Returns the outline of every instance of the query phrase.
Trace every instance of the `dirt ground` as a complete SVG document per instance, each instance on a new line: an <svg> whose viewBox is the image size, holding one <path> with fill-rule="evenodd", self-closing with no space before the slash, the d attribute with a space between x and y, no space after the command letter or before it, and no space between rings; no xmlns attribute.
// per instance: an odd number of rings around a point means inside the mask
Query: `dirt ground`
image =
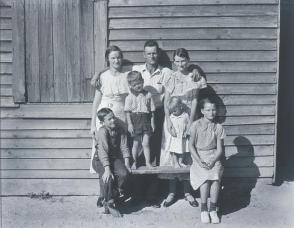
<svg viewBox="0 0 294 228"><path fill-rule="evenodd" d="M2 197L2 228L24 228L28 227L45 228L71 227L94 228L133 228L138 227L142 228L149 227L163 228L166 227L170 228L209 227L213 226L222 227L273 227L277 228L282 227L294 227L294 182L285 182L279 186L273 186L261 181L253 183L241 183L243 184L230 183L226 184L223 192L221 202L222 220L220 225L209 225L201 224L200 219L200 207L192 208L185 200L181 199L168 208L162 208L156 209L142 205L137 208L129 208L125 213L123 218L114 218L110 215L102 214L102 209L96 207L96 197L92 196L53 197L49 197L45 199L24 197Z"/></svg>

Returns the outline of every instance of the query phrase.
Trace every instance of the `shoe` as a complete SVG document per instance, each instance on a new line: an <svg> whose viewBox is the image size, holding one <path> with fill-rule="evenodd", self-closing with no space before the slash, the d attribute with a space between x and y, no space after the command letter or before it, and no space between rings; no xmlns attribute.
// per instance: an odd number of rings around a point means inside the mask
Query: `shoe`
<svg viewBox="0 0 294 228"><path fill-rule="evenodd" d="M185 195L185 200L189 202L189 204L193 207L198 207L199 205L197 201L196 201L192 195L187 195L186 197ZM190 199L193 199L191 200L189 200L189 198L190 196L191 198Z"/></svg>
<svg viewBox="0 0 294 228"><path fill-rule="evenodd" d="M201 214L201 222L206 224L211 222L210 221L209 215L207 211L202 211Z"/></svg>
<svg viewBox="0 0 294 228"><path fill-rule="evenodd" d="M175 201L175 196L173 195L168 195L168 196L164 202L163 205L163 207L168 207L172 205Z"/></svg>
<svg viewBox="0 0 294 228"><path fill-rule="evenodd" d="M118 210L115 205L116 204L110 203L108 203L108 209L110 214L114 217L122 217L122 215Z"/></svg>
<svg viewBox="0 0 294 228"><path fill-rule="evenodd" d="M211 221L213 224L217 224L220 223L220 220L218 216L216 211L210 211L209 213L211 220Z"/></svg>
<svg viewBox="0 0 294 228"><path fill-rule="evenodd" d="M103 203L104 199L103 197L99 196L97 200L97 207L99 208L103 207Z"/></svg>

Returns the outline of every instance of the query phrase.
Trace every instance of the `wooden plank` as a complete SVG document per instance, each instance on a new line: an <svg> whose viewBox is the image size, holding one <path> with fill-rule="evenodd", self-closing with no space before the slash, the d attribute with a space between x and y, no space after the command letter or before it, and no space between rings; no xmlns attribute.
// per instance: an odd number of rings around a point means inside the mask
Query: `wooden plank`
<svg viewBox="0 0 294 228"><path fill-rule="evenodd" d="M104 55L106 50L108 38L108 3L107 1L95 1L94 4L94 70L95 72L99 72L103 69L104 69L106 64Z"/></svg>
<svg viewBox="0 0 294 228"><path fill-rule="evenodd" d="M274 146L272 145L246 145L242 146L226 146L225 149L225 156L228 157L234 156L235 157L240 157L267 156L273 156Z"/></svg>
<svg viewBox="0 0 294 228"><path fill-rule="evenodd" d="M0 23L0 30L3 30L12 29L12 22L11 18L1 18Z"/></svg>
<svg viewBox="0 0 294 228"><path fill-rule="evenodd" d="M225 145L245 145L249 146L254 145L274 145L275 143L275 139L274 135L248 135L244 136L227 136L224 141L225 143Z"/></svg>
<svg viewBox="0 0 294 228"><path fill-rule="evenodd" d="M275 61L277 60L276 51L189 51L189 56L192 61L221 61L219 62L228 61L232 61L236 62L241 61ZM124 52L124 58L129 60L132 62L143 62L145 61L141 51L137 51L139 52ZM169 56L170 60L173 60L173 51L168 51L165 53Z"/></svg>
<svg viewBox="0 0 294 228"><path fill-rule="evenodd" d="M0 10L0 17L3 18L12 18L13 13L12 11L12 7L8 6L10 7L5 7L1 5Z"/></svg>
<svg viewBox="0 0 294 228"><path fill-rule="evenodd" d="M0 41L0 51L3 52L12 52L12 41Z"/></svg>
<svg viewBox="0 0 294 228"><path fill-rule="evenodd" d="M45 179L49 178L52 179L76 179L83 178L92 179L97 179L97 175L90 174L88 170L36 170L1 170L1 178L4 179L34 179L32 178Z"/></svg>
<svg viewBox="0 0 294 228"><path fill-rule="evenodd" d="M53 56L54 56L53 49L53 29L52 22L53 24L52 0L48 0L46 1L39 1L39 12L40 10L39 19L39 25L40 23L39 32L39 61L40 67L39 71L40 83L40 98L41 102L54 102L54 70L53 61L54 63Z"/></svg>
<svg viewBox="0 0 294 228"><path fill-rule="evenodd" d="M12 41L12 30L1 30L0 35L0 41ZM1 7L0 9L1 11Z"/></svg>
<svg viewBox="0 0 294 228"><path fill-rule="evenodd" d="M208 84L223 83L233 83L231 84L240 83L254 83L258 84L269 83L276 83L277 81L275 73L247 73L241 72L239 73L212 73L206 74Z"/></svg>
<svg viewBox="0 0 294 228"><path fill-rule="evenodd" d="M97 195L99 189L98 184L98 180L94 179L29 179L31 180L25 179L9 179L3 180L2 178L1 183L1 196L7 196L20 195L29 196L33 193L37 194L41 194L48 191L50 195L71 195L69 196L78 195Z"/></svg>
<svg viewBox="0 0 294 228"><path fill-rule="evenodd" d="M81 88L80 65L80 18L79 13L80 7L80 3L79 5L80 0L72 0L65 3L66 16L65 21L66 45L66 49L67 57L66 61L67 75L66 73L67 81L67 85L66 90L67 88L68 102L77 102L81 101Z"/></svg>
<svg viewBox="0 0 294 228"><path fill-rule="evenodd" d="M56 139L49 138L45 139L43 138L41 139L29 139L31 140L23 139L1 139L1 147L4 149L22 148L26 149L33 148L42 148L46 149L55 148L91 148L92 144L92 138L66 138L68 139L60 138L54 138ZM273 145L275 142L274 135L248 135L244 136L227 136L225 140L225 145L264 145Z"/></svg>
<svg viewBox="0 0 294 228"><path fill-rule="evenodd" d="M273 174L273 167L252 167L250 168L226 168L224 171L224 177L245 177L252 178L263 177L267 177L272 178Z"/></svg>
<svg viewBox="0 0 294 228"><path fill-rule="evenodd" d="M235 116L229 117L231 116L226 117L225 120L224 124L227 125L244 125L249 124L247 125L254 124L262 124L275 123L275 119L273 114L273 116L252 116L249 115L245 116Z"/></svg>
<svg viewBox="0 0 294 228"><path fill-rule="evenodd" d="M0 62L3 62L12 63L12 53L10 52L1 52L0 55Z"/></svg>
<svg viewBox="0 0 294 228"><path fill-rule="evenodd" d="M13 3L13 1L11 0L0 0L0 6L3 7L11 7Z"/></svg>
<svg viewBox="0 0 294 228"><path fill-rule="evenodd" d="M53 22L53 42L54 64L54 96L56 102L68 102L67 85L67 77L66 60L68 57L66 51L66 34L65 30L66 22L65 8L67 0L52 0Z"/></svg>
<svg viewBox="0 0 294 228"><path fill-rule="evenodd" d="M90 158L91 156L91 149L85 148L86 149L76 148L66 149L62 148L54 149L38 149L40 148L35 149L29 148L31 149L24 149L20 148L22 149L1 149L1 158L8 158L10 159L15 158L19 158L26 159L31 158L38 159L36 158L43 159L51 159L62 158L73 159L71 158L79 159L83 159ZM229 151L233 151L229 154L237 153L232 149ZM264 155L270 155L268 154L261 154ZM255 154L257 154L257 150Z"/></svg>
<svg viewBox="0 0 294 228"><path fill-rule="evenodd" d="M0 97L0 107L3 108L14 108L19 107L19 104L15 104L14 101L13 97ZM2 128L2 124L1 122L1 126Z"/></svg>
<svg viewBox="0 0 294 228"><path fill-rule="evenodd" d="M75 130L90 129L90 123L91 123L90 119L53 119L55 120L49 119L2 119L1 122L1 130L21 130L40 129L38 130L44 129L42 130L51 129L70 129Z"/></svg>
<svg viewBox="0 0 294 228"><path fill-rule="evenodd" d="M125 19L110 19L109 24L109 29L126 29L135 28L139 29L150 28L176 28L180 27L185 28L216 28L220 27L225 28L249 28L260 27L277 28L277 17L269 16L252 16L248 17L244 16L245 17L208 17L172 18L140 18L140 20L131 18Z"/></svg>
<svg viewBox="0 0 294 228"><path fill-rule="evenodd" d="M276 100L275 95L219 95L219 97L225 105L256 105L261 104L259 105L266 104L275 104L276 102Z"/></svg>
<svg viewBox="0 0 294 228"><path fill-rule="evenodd" d="M261 157L232 157L227 159L229 160L226 160L224 166L227 167L237 167L235 168L244 167L273 167L273 156L265 156Z"/></svg>
<svg viewBox="0 0 294 228"><path fill-rule="evenodd" d="M174 17L193 17L197 14L197 17L218 16L216 17L225 16L267 16L269 15L274 16L278 16L278 8L274 5L258 5L258 1L256 4L252 5L203 5L193 6L189 5L183 6L144 6L146 7L139 6L115 7L110 7L109 12L109 18L149 18Z"/></svg>
<svg viewBox="0 0 294 228"><path fill-rule="evenodd" d="M13 78L11 74L1 74L0 77L0 84L3 85L12 85Z"/></svg>
<svg viewBox="0 0 294 228"><path fill-rule="evenodd" d="M0 74L12 74L12 70L13 66L12 68L12 63L8 63L0 62Z"/></svg>
<svg viewBox="0 0 294 228"><path fill-rule="evenodd" d="M45 119L47 118L52 119L50 118L68 119L66 118L75 119L75 118L82 119L90 119L91 108L91 104L37 104L39 105L27 104L29 105L22 106L18 109L13 111L7 110L1 110L1 118L41 118ZM248 121L249 124L257 123L270 123L273 121L271 115L274 115L274 106L270 105L259 105L257 106L227 106L227 118L232 116L235 117L239 117L236 119L231 119L235 125L241 119L237 119L241 116L245 122ZM263 115L259 119L259 115ZM248 115L251 117L246 117Z"/></svg>
<svg viewBox="0 0 294 228"><path fill-rule="evenodd" d="M179 40L183 39L187 40L192 39L205 39L209 40L214 39L277 39L277 33L276 29L266 28L188 28L190 29L182 28L178 28L168 29L162 28L158 29L152 28L150 29L120 29L116 30L110 29L109 32L109 40L113 41L116 40L145 40L150 37L157 40L162 39L175 40Z"/></svg>
<svg viewBox="0 0 294 228"><path fill-rule="evenodd" d="M6 85L9 87L5 87L3 88L1 84L0 91L0 96L3 97L8 96L12 96L13 95L12 90L12 89L11 85Z"/></svg>
<svg viewBox="0 0 294 228"><path fill-rule="evenodd" d="M245 94L243 95L250 94L276 94L277 92L277 85L275 84L214 84L210 86L215 90L216 94Z"/></svg>
<svg viewBox="0 0 294 228"><path fill-rule="evenodd" d="M54 129L38 130L32 129L34 130L1 130L1 139L16 139L49 138L66 138L89 138L90 136L89 129L81 130L73 129L75 130L69 129L64 129L56 130ZM259 125L227 126L225 127L227 135L236 135L240 134L244 135L249 134L253 135L254 134L259 134L270 135L274 134L274 129L275 129L273 124L268 124L266 125Z"/></svg>
<svg viewBox="0 0 294 228"><path fill-rule="evenodd" d="M267 51L274 50L275 52L277 46L275 40L248 40L243 40L158 40L158 44L163 50L167 51L171 50L172 51L179 47L183 47L190 51L194 50L198 51L202 50L206 51L211 50L248 50L246 51L253 50L269 50ZM124 51L142 51L145 41L141 40L135 40L133 41L110 41L110 45L116 45L120 47ZM148 36L145 37L148 38Z"/></svg>
<svg viewBox="0 0 294 228"><path fill-rule="evenodd" d="M38 40L39 40L39 0L29 0L25 2L25 13L26 17L25 21L26 35L25 42L26 40L26 76L27 90L28 102L40 102L40 83L39 72L40 68L39 61L39 48L40 48Z"/></svg>
<svg viewBox="0 0 294 228"><path fill-rule="evenodd" d="M118 6L122 7L131 6L146 6L177 5L214 5L231 4L235 5L235 4L239 5L240 4L256 4L256 0L245 0L241 2L239 1L241 0L186 0L179 3L179 1L175 0L164 0L166 1L158 0L141 1L133 0L110 0L109 2L109 6L111 7ZM258 0L258 4L277 4L279 0Z"/></svg>
<svg viewBox="0 0 294 228"><path fill-rule="evenodd" d="M92 101L94 93L94 89L87 80L91 78L94 73L94 29L94 5L93 1L80 1L81 6L80 11L80 62L81 72L80 76L82 81L81 91L82 101Z"/></svg>

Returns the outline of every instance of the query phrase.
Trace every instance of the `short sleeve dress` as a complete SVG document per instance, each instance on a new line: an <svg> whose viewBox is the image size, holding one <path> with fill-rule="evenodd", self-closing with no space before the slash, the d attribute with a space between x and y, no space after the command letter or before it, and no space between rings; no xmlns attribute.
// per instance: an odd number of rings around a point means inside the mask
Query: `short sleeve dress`
<svg viewBox="0 0 294 228"><path fill-rule="evenodd" d="M114 76L109 69L101 74L99 79L98 88L102 94L101 102L97 110L97 111L102 108L110 108L114 113L118 120L119 124L123 129L127 129L126 118L125 114L124 109L125 100L129 92L127 80L127 73L129 72L124 72ZM95 147L93 141L91 160L90 169L90 173L96 173L92 166L92 162L95 152ZM102 126L96 115L96 126L97 130Z"/></svg>
<svg viewBox="0 0 294 228"><path fill-rule="evenodd" d="M179 72L173 72L171 76L167 80L164 85L165 89L171 94L171 97L179 97L184 105L184 109L186 113L190 116L192 103L193 99L198 97L199 90L206 87L206 80L203 78L196 82L194 82L190 74L184 75ZM168 130L166 125L166 121L164 121L164 124L162 136L161 152L160 159L160 166L172 166L172 161L170 153L168 150L168 140L171 136Z"/></svg>
<svg viewBox="0 0 294 228"><path fill-rule="evenodd" d="M199 157L205 162L211 162L215 155L217 147L217 139L224 139L226 135L224 129L221 124L211 122L203 118L201 118L193 123L191 127L196 133L195 138L195 144ZM195 191L197 189L207 180L220 180L223 173L224 168L220 161L217 161L212 169L208 170L199 166L198 162L192 157L193 162L190 169L190 179L191 185Z"/></svg>

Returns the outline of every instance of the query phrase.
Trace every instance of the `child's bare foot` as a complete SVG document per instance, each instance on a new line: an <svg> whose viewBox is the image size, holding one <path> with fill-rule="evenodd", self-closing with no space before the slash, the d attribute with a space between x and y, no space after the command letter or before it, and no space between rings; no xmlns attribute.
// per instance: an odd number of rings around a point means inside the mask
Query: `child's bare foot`
<svg viewBox="0 0 294 228"><path fill-rule="evenodd" d="M132 165L131 169L137 169L137 163L135 161Z"/></svg>
<svg viewBox="0 0 294 228"><path fill-rule="evenodd" d="M177 162L174 164L174 168L181 168L180 164Z"/></svg>
<svg viewBox="0 0 294 228"><path fill-rule="evenodd" d="M155 166L150 163L146 163L146 167L149 168L155 168L153 167Z"/></svg>
<svg viewBox="0 0 294 228"><path fill-rule="evenodd" d="M180 167L185 168L188 166L186 165L182 162L179 163Z"/></svg>

